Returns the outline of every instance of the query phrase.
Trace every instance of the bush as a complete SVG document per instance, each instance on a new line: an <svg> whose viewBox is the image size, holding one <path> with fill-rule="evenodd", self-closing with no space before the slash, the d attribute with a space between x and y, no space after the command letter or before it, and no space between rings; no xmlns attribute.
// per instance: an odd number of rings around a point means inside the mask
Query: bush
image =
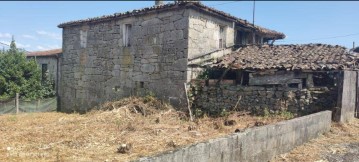
<svg viewBox="0 0 359 162"><path fill-rule="evenodd" d="M1 99L14 97L16 93L19 93L21 98L30 99L35 99L39 98L52 97L55 93L54 88L54 83L49 80L41 82L41 72L35 60L34 59L27 61L24 51L16 48L14 39L11 43L9 50L0 52L0 97Z"/></svg>

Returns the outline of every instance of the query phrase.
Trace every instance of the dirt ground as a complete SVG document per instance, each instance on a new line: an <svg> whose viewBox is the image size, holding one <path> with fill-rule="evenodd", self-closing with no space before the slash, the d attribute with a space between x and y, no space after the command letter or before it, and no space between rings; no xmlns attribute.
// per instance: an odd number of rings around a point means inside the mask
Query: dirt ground
<svg viewBox="0 0 359 162"><path fill-rule="evenodd" d="M237 129L243 129L250 127L277 122L287 118L282 116L268 117L263 117L251 116L246 113L241 112L233 113L225 117L215 118L203 117L190 122L187 116L182 112L178 112L169 106L162 104L158 101L150 98L129 98L127 99L103 105L102 110L92 111L84 115L59 113L55 112L49 113L33 113L13 115L1 115L0 118L0 161L129 161L143 156L147 156L195 143L222 136L233 132Z"/></svg>
<svg viewBox="0 0 359 162"><path fill-rule="evenodd" d="M276 157L273 161L282 162L303 161L308 162L359 162L359 119L354 119L353 121L347 124L343 124L333 123L330 132L326 133L318 138L311 141L303 145L296 148L289 153L280 155Z"/></svg>

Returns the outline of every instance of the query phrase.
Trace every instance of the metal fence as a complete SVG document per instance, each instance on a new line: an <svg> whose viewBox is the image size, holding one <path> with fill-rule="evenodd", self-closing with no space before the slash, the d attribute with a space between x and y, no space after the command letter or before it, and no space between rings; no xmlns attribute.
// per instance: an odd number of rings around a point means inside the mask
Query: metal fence
<svg viewBox="0 0 359 162"><path fill-rule="evenodd" d="M57 106L57 102L56 97L51 98L42 99L34 100L30 100L32 101L27 100L19 99L19 103L18 110L19 113L24 112L47 112L56 111ZM12 98L5 101L0 101L0 114L8 114L15 113L17 112L16 103L16 98Z"/></svg>

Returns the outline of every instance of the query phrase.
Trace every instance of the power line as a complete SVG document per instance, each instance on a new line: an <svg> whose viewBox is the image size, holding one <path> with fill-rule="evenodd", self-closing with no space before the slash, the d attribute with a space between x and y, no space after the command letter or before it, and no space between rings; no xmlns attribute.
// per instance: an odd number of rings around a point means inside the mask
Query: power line
<svg viewBox="0 0 359 162"><path fill-rule="evenodd" d="M236 3L240 1L233 1L231 2L219 3L220 4L208 5L211 6L216 6L228 4L232 3Z"/></svg>
<svg viewBox="0 0 359 162"><path fill-rule="evenodd" d="M354 34L342 35L338 36L326 37L318 38L303 40L277 40L280 42L296 41L308 41L317 40L330 39L339 38L352 36L359 35L359 33L352 33Z"/></svg>
<svg viewBox="0 0 359 162"><path fill-rule="evenodd" d="M5 43L0 42L0 44L5 45L9 47L11 46ZM21 48L23 51L28 52L30 51L28 51L23 48Z"/></svg>
<svg viewBox="0 0 359 162"><path fill-rule="evenodd" d="M0 44L7 45L5 46L10 46L10 45L0 42Z"/></svg>

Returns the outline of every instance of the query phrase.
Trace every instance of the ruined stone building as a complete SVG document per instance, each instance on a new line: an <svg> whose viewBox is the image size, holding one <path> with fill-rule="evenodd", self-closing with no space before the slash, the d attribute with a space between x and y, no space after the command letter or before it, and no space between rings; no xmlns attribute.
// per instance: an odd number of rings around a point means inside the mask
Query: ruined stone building
<svg viewBox="0 0 359 162"><path fill-rule="evenodd" d="M186 105L186 95L183 85L200 74L201 70L196 67L191 67L187 65L218 57L232 52L238 46L250 44L271 44L275 40L285 38L284 34L257 26L246 21L209 7L197 2L176 2L167 4L161 4L146 8L111 15L64 23L57 26L63 29L63 54L60 60L59 96L60 110L69 112L74 111L84 112L104 102L128 96L152 94L176 106Z"/></svg>
<svg viewBox="0 0 359 162"><path fill-rule="evenodd" d="M213 113L217 113L223 109L229 109L248 110L248 111L261 114L265 113L279 113L282 111L288 111L297 114L304 115L324 110L341 111L340 108L344 106L349 107L350 114L354 116L354 108L356 104L356 96L358 60L357 56L350 53L345 47L321 44L305 44L303 45L251 45L241 47L227 55L214 59L190 65L188 66L200 67L207 74L206 78L206 82L200 82L204 80L197 80L195 95L194 107L201 108Z"/></svg>

